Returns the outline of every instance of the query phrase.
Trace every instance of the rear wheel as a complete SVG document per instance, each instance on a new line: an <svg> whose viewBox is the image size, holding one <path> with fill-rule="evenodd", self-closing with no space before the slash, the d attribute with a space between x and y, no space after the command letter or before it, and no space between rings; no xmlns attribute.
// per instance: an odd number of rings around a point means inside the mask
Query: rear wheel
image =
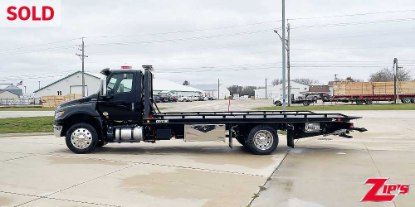
<svg viewBox="0 0 415 207"><path fill-rule="evenodd" d="M275 129L269 126L265 125L260 125L255 127L249 132L248 138L245 142L247 147L253 154L262 155L266 155L270 154L277 148L278 144L278 136Z"/></svg>
<svg viewBox="0 0 415 207"><path fill-rule="evenodd" d="M94 127L89 124L85 123L79 123L70 127L66 134L66 144L69 149L73 152L78 154L82 154L92 152L95 148L98 142L98 136L96 131Z"/></svg>
<svg viewBox="0 0 415 207"><path fill-rule="evenodd" d="M309 106L310 105L310 101L304 101L303 104L305 106Z"/></svg>

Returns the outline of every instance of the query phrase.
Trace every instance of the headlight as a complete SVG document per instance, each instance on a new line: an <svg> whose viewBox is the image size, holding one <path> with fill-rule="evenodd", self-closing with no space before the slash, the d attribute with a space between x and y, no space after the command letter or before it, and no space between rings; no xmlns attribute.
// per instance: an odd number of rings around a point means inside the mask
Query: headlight
<svg viewBox="0 0 415 207"><path fill-rule="evenodd" d="M55 115L55 119L57 119L63 116L64 114L64 112L62 111L60 112L56 112Z"/></svg>

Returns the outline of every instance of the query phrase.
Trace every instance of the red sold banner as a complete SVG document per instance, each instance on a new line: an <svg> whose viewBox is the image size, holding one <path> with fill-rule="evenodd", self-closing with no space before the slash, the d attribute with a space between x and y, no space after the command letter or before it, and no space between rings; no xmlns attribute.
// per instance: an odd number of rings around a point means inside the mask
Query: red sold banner
<svg viewBox="0 0 415 207"><path fill-rule="evenodd" d="M373 202L384 202L391 201L399 195L403 195L408 194L409 190L409 185L407 184L385 184L386 182L389 178L370 178L366 180L365 184L373 185L372 187L364 197L363 196L362 202L370 201Z"/></svg>
<svg viewBox="0 0 415 207"><path fill-rule="evenodd" d="M0 27L48 27L59 26L61 22L61 0L0 0Z"/></svg>

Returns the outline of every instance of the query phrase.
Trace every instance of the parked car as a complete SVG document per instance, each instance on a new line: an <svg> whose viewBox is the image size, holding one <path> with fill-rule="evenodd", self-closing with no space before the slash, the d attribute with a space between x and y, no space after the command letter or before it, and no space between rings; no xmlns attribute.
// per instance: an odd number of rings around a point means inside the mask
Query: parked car
<svg viewBox="0 0 415 207"><path fill-rule="evenodd" d="M181 102L192 102L192 98L187 96L182 96L178 98L178 101Z"/></svg>
<svg viewBox="0 0 415 207"><path fill-rule="evenodd" d="M178 101L178 97L176 96L171 96L170 99L171 102L177 102Z"/></svg>
<svg viewBox="0 0 415 207"><path fill-rule="evenodd" d="M160 96L158 95L153 95L153 98L154 102L158 103L161 102Z"/></svg>
<svg viewBox="0 0 415 207"><path fill-rule="evenodd" d="M157 94L160 96L160 101L163 102L171 102L171 99L172 95L170 93L166 92L161 92Z"/></svg>

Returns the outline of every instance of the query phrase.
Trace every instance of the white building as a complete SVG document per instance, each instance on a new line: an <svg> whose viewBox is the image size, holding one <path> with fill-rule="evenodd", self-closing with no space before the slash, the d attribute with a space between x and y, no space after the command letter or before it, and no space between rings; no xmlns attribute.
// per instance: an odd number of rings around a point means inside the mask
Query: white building
<svg viewBox="0 0 415 207"><path fill-rule="evenodd" d="M39 90L34 91L35 96L38 97L49 96L60 95L64 96L70 94L75 94L82 95L82 74L80 70L76 72L71 74L39 89ZM101 83L99 77L86 73L85 74L85 95L87 96L92 94L98 92Z"/></svg>
<svg viewBox="0 0 415 207"><path fill-rule="evenodd" d="M51 96L60 95L64 96L70 94L75 94L82 95L82 78L81 71L78 71L56 81L34 92L36 97ZM203 91L189 86L185 86L168 80L154 79L153 85L154 95L162 91L167 91L177 96L197 96L203 94ZM85 74L85 95L87 96L98 92L101 84L100 77L86 73Z"/></svg>
<svg viewBox="0 0 415 207"><path fill-rule="evenodd" d="M0 90L0 100L3 99L9 99L7 100L14 99L18 99L19 97L19 96L15 94L8 91Z"/></svg>
<svg viewBox="0 0 415 207"><path fill-rule="evenodd" d="M194 96L199 96L203 94L203 91L199 89L189 86L182 85L168 80L160 79L154 79L153 84L153 88L154 94L156 94L163 91L164 92L169 92L173 95L180 97L185 96L183 97Z"/></svg>
<svg viewBox="0 0 415 207"><path fill-rule="evenodd" d="M218 99L227 99L230 95L230 91L225 86L221 85L219 87L219 97L218 94L218 85L216 84L201 84L197 85L194 85L194 87L198 88L202 90L203 90L203 95L207 97L212 97L216 99L220 98Z"/></svg>
<svg viewBox="0 0 415 207"><path fill-rule="evenodd" d="M282 97L282 84L278 84L280 85L272 86L268 86L267 89L259 89L255 90L255 99L273 99L278 97ZM292 94L296 97L297 97L309 91L309 86L295 82L291 82L291 94ZM288 93L288 83L286 86L286 93ZM267 95L266 93L265 91L267 91Z"/></svg>

